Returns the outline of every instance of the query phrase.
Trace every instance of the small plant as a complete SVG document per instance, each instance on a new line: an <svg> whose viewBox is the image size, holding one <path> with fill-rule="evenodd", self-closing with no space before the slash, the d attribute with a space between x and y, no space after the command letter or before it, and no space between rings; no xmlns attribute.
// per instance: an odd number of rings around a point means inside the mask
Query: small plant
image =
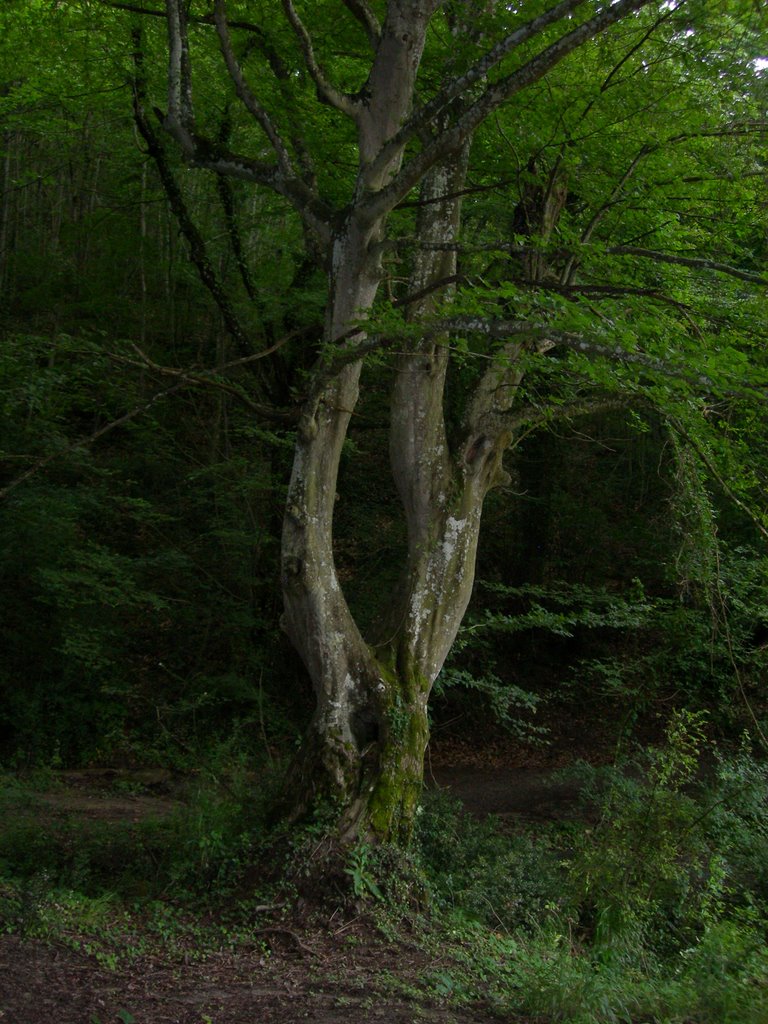
<svg viewBox="0 0 768 1024"><path fill-rule="evenodd" d="M379 900L383 900L383 895L378 885L371 866L372 852L371 847L364 843L359 843L350 850L347 865L344 870L351 879L355 896L363 900L371 896Z"/></svg>
<svg viewBox="0 0 768 1024"><path fill-rule="evenodd" d="M702 808L687 790L697 771L703 740L704 714L681 711L672 716L664 746L647 752L644 764L633 764L627 772L614 769L601 775L608 788L599 794L600 775L592 774L598 786L592 793L602 810L599 822L579 838L570 868L570 884L579 921L604 961L632 955L644 940L678 943L695 928L706 903L711 900L708 865L711 856L698 826Z"/></svg>
<svg viewBox="0 0 768 1024"><path fill-rule="evenodd" d="M500 832L496 821L492 819L480 822L463 813L457 801L431 793L419 818L417 837L424 871L431 886L433 905L450 912L453 921L471 922L510 932L519 927L530 928L563 900L563 873L555 847L547 835L530 836L526 834L506 835Z"/></svg>

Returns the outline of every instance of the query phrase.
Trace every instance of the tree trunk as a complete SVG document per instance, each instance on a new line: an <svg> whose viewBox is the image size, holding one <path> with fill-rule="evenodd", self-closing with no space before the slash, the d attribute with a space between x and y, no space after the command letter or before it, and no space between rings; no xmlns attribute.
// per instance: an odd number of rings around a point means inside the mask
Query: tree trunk
<svg viewBox="0 0 768 1024"><path fill-rule="evenodd" d="M455 456L450 453L442 408L448 353L444 338L419 341L399 362L392 404L390 449L393 475L407 521L408 556L392 634L383 646L371 647L363 639L344 599L334 568L331 527L339 457L357 392L361 363L354 362L311 398L302 418L283 535L284 624L313 679L317 705L299 765L291 778L298 795L297 810L304 811L319 799L334 800L342 807L341 830L343 836L368 835L383 841L408 842L423 787L423 762L429 736L427 706L431 688L454 641L471 595L484 495L499 480L501 455L510 438L489 417L503 395L507 405L515 389L504 385L510 369L492 368L482 379L466 425L466 436ZM455 254L438 246L456 240L469 143L447 162L429 173L423 183L417 235L422 245L415 258L409 290L420 294L455 273ZM379 228L358 239L351 227L336 240L335 306L328 333L336 337L372 303L380 275L365 257ZM428 297L413 305L412 319L428 313L433 300Z"/></svg>

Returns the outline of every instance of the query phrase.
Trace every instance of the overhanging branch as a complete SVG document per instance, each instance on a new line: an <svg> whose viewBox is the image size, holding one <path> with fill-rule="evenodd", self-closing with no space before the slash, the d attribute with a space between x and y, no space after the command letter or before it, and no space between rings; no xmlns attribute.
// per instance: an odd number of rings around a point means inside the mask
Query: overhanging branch
<svg viewBox="0 0 768 1024"><path fill-rule="evenodd" d="M440 133L415 156L406 163L388 186L371 196L361 212L370 220L388 213L420 181L428 169L459 148L485 119L514 94L540 79L562 60L588 40L598 35L622 19L646 6L652 0L617 0L594 16L560 38L509 75L488 86L477 100L468 100L452 127ZM389 150L397 138L401 140L393 152L399 152L411 136L403 137L398 133L383 149L372 165L372 170L386 165L385 157L390 161L394 156ZM563 10L555 17L561 5L541 17L551 16L548 24L560 19L567 11ZM531 28L526 38L535 37L545 26L538 26L535 31ZM413 133L423 127L420 122ZM437 110L428 120L433 120Z"/></svg>
<svg viewBox="0 0 768 1024"><path fill-rule="evenodd" d="M615 246L605 250L612 255L626 255L650 259L657 262L686 266L696 269L702 269L728 275L741 280L768 287L768 278L761 275L710 259L689 257L674 253L669 253L632 246Z"/></svg>

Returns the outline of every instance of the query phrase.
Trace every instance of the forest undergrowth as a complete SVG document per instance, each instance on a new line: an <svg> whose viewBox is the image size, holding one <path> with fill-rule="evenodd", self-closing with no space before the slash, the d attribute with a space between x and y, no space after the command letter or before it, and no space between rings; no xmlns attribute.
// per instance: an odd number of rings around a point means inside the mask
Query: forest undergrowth
<svg viewBox="0 0 768 1024"><path fill-rule="evenodd" d="M270 791L234 759L216 772L178 780L161 816L110 820L110 799L140 799L146 789L121 777L103 796L105 816L88 818L55 810L56 772L3 776L0 845L0 929L5 941L85 957L94 969L114 975L116 989L148 965L200 965L253 958L255 949L274 972L284 956L293 957L288 970L305 978L310 1006L315 956L334 957L338 940L378 954L361 975L379 1007L399 1000L426 1013L437 1007L463 1021L480 1012L513 1019L591 1024L760 1024L768 1014L768 955L766 944L768 881L768 771L745 736L725 753L711 747L705 713L679 712L671 717L661 741L599 768L583 763L571 769L582 796L570 814L547 821L472 817L446 792L425 792L417 834L410 852L359 843L339 853L322 819L300 828L269 825ZM140 998L119 1020L142 1020ZM240 1020L227 1014L194 1020Z"/></svg>

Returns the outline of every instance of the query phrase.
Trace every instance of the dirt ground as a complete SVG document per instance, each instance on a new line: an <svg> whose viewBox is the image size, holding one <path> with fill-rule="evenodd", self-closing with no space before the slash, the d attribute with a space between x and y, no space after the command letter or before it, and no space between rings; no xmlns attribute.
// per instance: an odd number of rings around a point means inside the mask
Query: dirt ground
<svg viewBox="0 0 768 1024"><path fill-rule="evenodd" d="M429 983L448 965L429 958L418 946L384 940L366 918L296 924L279 920L262 930L255 948L168 961L148 957L130 958L130 966L109 970L83 950L0 934L0 1024L279 1024L313 1021L325 1024L381 1020L387 1024L414 1024L433 1021L450 1024L489 1024L500 1019L487 1006L471 1005L457 1010L438 998ZM458 796L471 814L529 821L568 817L578 813L577 787L556 775L562 764L552 753L518 752L508 745L477 747L448 739L435 746L427 766L427 784ZM141 775L102 770L62 773L57 787L41 797L47 817L128 822L167 815L178 805L169 776L161 771Z"/></svg>
<svg viewBox="0 0 768 1024"><path fill-rule="evenodd" d="M264 935L264 947L212 955L198 963L164 963L139 959L128 969L106 970L85 954L8 935L0 937L0 1020L5 1024L264 1024L293 1024L304 1021L334 1024L380 1020L389 1024L421 1024L433 1021L449 1024L490 1024L499 1020L491 1012L476 1005L455 1012L425 992L424 976L441 968L438 961L429 962L421 951L379 940L369 925L360 923L302 930L301 936L289 929Z"/></svg>

